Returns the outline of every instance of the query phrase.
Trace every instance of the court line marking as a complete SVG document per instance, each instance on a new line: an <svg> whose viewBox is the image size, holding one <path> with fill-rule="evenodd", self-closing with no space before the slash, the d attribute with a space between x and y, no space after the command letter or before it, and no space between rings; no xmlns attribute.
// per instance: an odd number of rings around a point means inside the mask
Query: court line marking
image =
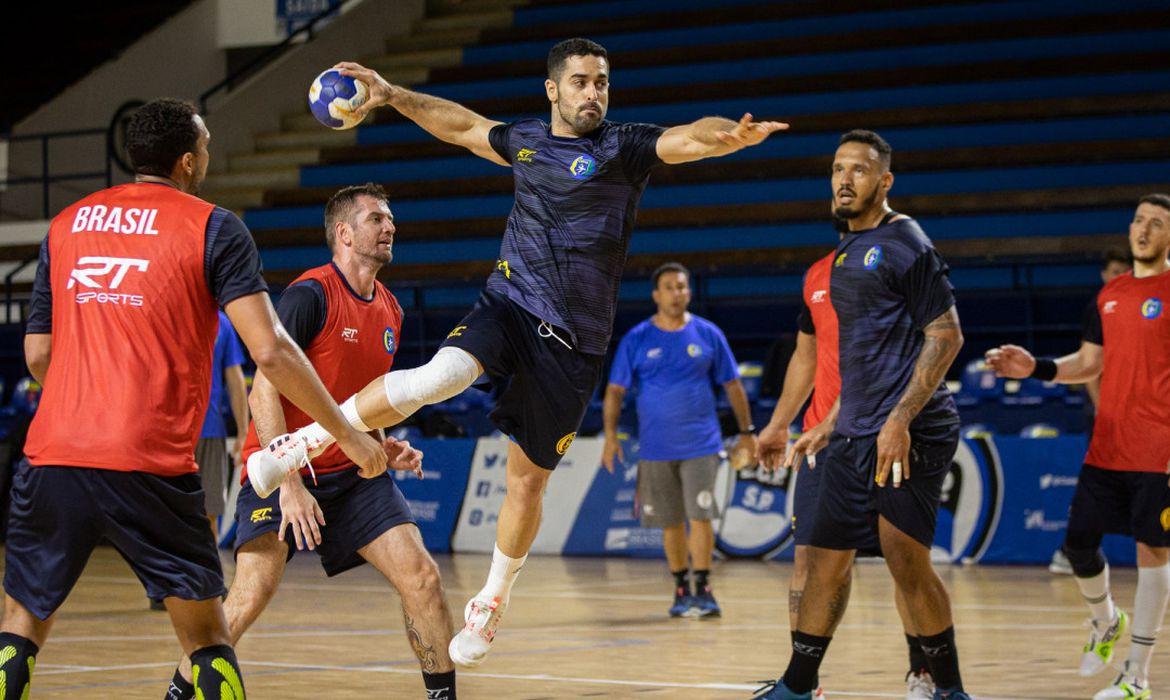
<svg viewBox="0 0 1170 700"><path fill-rule="evenodd" d="M594 593L550 590L546 591L517 589L510 594L514 598L552 598L561 599L646 601L650 602L670 600L668 595L651 594ZM1029 605L958 603L951 602L953 610L1053 613L1083 612L1083 605L1071 603L1066 606L1035 606ZM364 592L381 593L387 592L397 595L396 591L388 583L379 585L353 584L327 582L318 584L294 582L282 582L278 589ZM722 597L718 599L723 603L777 606L787 607L787 599L779 596L763 598ZM122 585L141 585L137 578L123 577L91 576L86 579ZM850 601L850 607L882 609L890 609L890 604L874 601ZM447 593L471 594L479 590L446 587ZM616 586L626 582L612 582ZM655 581L662 581L660 577L655 577Z"/></svg>

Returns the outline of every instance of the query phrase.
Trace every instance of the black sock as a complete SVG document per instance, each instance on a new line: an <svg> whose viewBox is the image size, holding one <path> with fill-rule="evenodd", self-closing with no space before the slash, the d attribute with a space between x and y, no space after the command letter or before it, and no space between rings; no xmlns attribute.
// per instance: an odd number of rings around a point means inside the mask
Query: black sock
<svg viewBox="0 0 1170 700"><path fill-rule="evenodd" d="M814 677L814 684L813 688L820 687L819 678L819 671L818 675ZM790 632L790 637L791 641L796 641L796 631L794 630Z"/></svg>
<svg viewBox="0 0 1170 700"><path fill-rule="evenodd" d="M456 700L456 674L455 670L442 673L429 673L423 672L423 676L425 687L427 691L427 700Z"/></svg>
<svg viewBox="0 0 1170 700"><path fill-rule="evenodd" d="M909 653L909 670L911 674L920 675L924 672L929 672L929 661L922 647L918 637L907 634L905 635Z"/></svg>
<svg viewBox="0 0 1170 700"><path fill-rule="evenodd" d="M792 653L788 667L782 678L784 685L794 693L807 693L815 689L821 663L831 638L813 635L796 630L792 632Z"/></svg>
<svg viewBox="0 0 1170 700"><path fill-rule="evenodd" d="M955 642L953 626L936 635L919 635L919 642L927 658L930 671L936 686L941 692L963 691L957 649Z"/></svg>
<svg viewBox="0 0 1170 700"><path fill-rule="evenodd" d="M190 654L192 666L192 683L203 700L244 700L245 696L242 676L236 656L232 647L225 645L213 645L196 650ZM226 693L221 692L221 687Z"/></svg>
<svg viewBox="0 0 1170 700"><path fill-rule="evenodd" d="M166 693L163 700L194 700L195 694L195 687L183 677L177 667Z"/></svg>
<svg viewBox="0 0 1170 700"><path fill-rule="evenodd" d="M683 595L690 595L691 591L689 577L689 570L685 568L684 569L671 572L675 579L676 593Z"/></svg>
<svg viewBox="0 0 1170 700"><path fill-rule="evenodd" d="M29 639L10 633L0 633L0 668L4 670L6 680L4 694L0 700L16 700L29 695L29 688L39 647Z"/></svg>
<svg viewBox="0 0 1170 700"><path fill-rule="evenodd" d="M708 580L710 569L696 569L694 572L694 581L695 593L697 594L709 592L710 588Z"/></svg>

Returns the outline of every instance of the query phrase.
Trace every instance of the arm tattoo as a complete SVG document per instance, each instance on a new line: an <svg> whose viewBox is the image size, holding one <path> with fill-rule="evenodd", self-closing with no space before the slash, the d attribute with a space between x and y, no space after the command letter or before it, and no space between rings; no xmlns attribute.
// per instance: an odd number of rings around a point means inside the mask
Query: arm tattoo
<svg viewBox="0 0 1170 700"><path fill-rule="evenodd" d="M891 413L891 417L901 419L908 423L915 418L939 387L962 344L962 339L958 316L955 308L951 307L948 311L936 318L924 328L925 339L916 363L910 383L897 405Z"/></svg>
<svg viewBox="0 0 1170 700"><path fill-rule="evenodd" d="M404 613L404 617L407 636L412 649L419 660L422 670L426 673L435 673L439 662L433 646L425 644L415 626L413 620L409 615Z"/></svg>

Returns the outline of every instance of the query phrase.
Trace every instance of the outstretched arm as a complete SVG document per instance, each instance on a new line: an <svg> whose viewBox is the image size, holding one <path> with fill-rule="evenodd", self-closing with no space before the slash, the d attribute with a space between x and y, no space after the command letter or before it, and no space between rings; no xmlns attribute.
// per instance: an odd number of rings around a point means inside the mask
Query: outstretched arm
<svg viewBox="0 0 1170 700"><path fill-rule="evenodd" d="M466 148L476 155L498 164L508 166L508 162L499 156L491 146L488 137L491 128L501 123L486 118L452 101L412 91L406 88L391 84L374 71L352 62L342 62L333 67L341 73L361 81L369 87L369 97L363 105L354 111L356 116L363 117L378 106L389 105L440 140Z"/></svg>
<svg viewBox="0 0 1170 700"><path fill-rule="evenodd" d="M774 121L754 122L751 114L747 113L737 122L721 117L705 117L689 124L668 128L659 138L656 145L656 153L664 163L675 164L722 156L759 144L771 134L788 128L788 124Z"/></svg>
<svg viewBox="0 0 1170 700"><path fill-rule="evenodd" d="M1081 383L1097 378L1100 374L1103 364L1103 346L1092 342L1083 341L1078 351L1055 360L1056 374L1053 381L1061 383ZM1037 366L1037 361L1028 350L1016 345L1005 345L988 351L985 356L988 366L1000 376L1019 379L1031 377Z"/></svg>
<svg viewBox="0 0 1170 700"><path fill-rule="evenodd" d="M910 424L938 389L963 344L963 339L957 310L953 306L932 321L922 330L925 336L910 382L898 403L891 412L877 439L877 463L876 480L883 487L893 463L899 463L905 471L900 474L895 473L894 482L895 487L899 486L902 477L909 478Z"/></svg>

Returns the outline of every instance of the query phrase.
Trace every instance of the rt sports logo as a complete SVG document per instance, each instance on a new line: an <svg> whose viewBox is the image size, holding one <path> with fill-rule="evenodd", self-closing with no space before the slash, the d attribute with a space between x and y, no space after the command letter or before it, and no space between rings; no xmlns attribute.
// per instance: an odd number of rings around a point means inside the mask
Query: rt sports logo
<svg viewBox="0 0 1170 700"><path fill-rule="evenodd" d="M78 286L83 287L75 293L75 303L84 304L91 302L141 307L144 303L144 296L135 294L113 293L106 291L118 289L130 271L147 272L149 260L95 256L86 256L78 259L76 266L71 272L66 288L73 289Z"/></svg>

